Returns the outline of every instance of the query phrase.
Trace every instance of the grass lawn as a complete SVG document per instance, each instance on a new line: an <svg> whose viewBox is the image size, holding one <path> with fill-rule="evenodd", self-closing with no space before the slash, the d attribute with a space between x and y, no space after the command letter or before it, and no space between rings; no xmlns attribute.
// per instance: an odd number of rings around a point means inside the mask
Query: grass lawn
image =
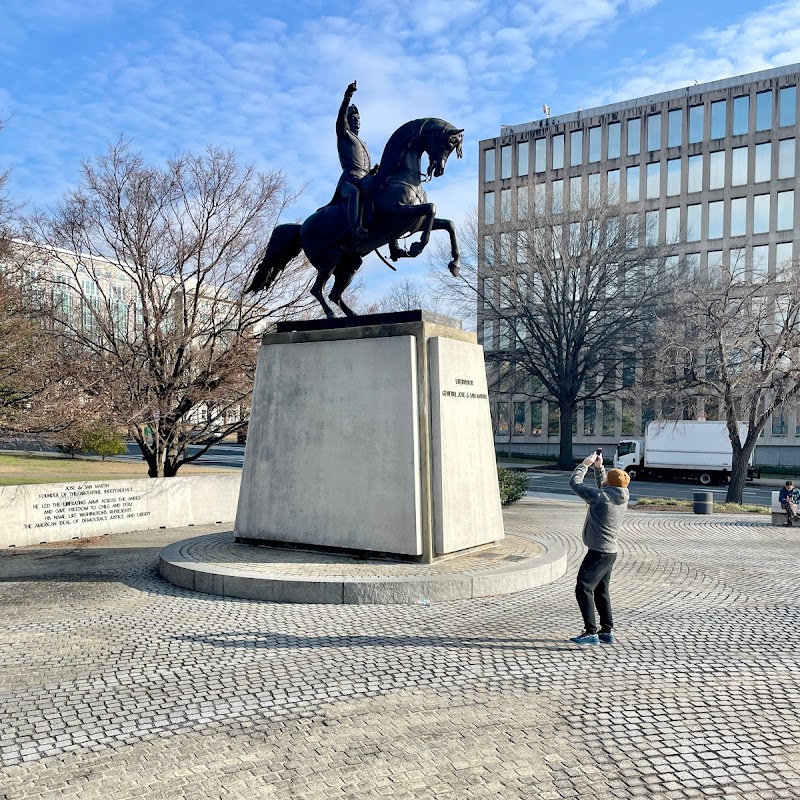
<svg viewBox="0 0 800 800"><path fill-rule="evenodd" d="M117 461L44 455L18 455L0 454L0 486L27 484L62 483L77 481L88 481L142 478L147 478L147 465L143 460L135 461ZM221 468L187 465L178 470L178 477L202 474L219 474L231 471Z"/></svg>
<svg viewBox="0 0 800 800"><path fill-rule="evenodd" d="M662 511L693 512L693 501L669 498L640 498L632 508L638 511ZM770 514L770 507L753 504L713 503L713 512L718 513L737 513Z"/></svg>

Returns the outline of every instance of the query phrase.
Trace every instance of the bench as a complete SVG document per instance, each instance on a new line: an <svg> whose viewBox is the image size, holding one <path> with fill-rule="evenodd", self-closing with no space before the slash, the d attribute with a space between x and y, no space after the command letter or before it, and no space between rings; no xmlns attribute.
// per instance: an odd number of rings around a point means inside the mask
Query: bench
<svg viewBox="0 0 800 800"><path fill-rule="evenodd" d="M771 491L771 521L772 525L783 525L786 523L787 519L786 511L781 507L779 500L779 490Z"/></svg>

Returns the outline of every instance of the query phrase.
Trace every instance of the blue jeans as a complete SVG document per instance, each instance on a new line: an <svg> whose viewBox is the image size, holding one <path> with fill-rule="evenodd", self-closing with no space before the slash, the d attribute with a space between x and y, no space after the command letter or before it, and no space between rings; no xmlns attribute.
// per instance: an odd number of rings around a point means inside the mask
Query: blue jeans
<svg viewBox="0 0 800 800"><path fill-rule="evenodd" d="M613 627L613 620L610 599L610 580L612 568L617 556L617 553L605 553L589 549L579 569L575 591L576 597L584 622L584 627L587 632L592 634L597 633L597 627L595 613L595 605L599 614L601 628L601 632L610 632Z"/></svg>

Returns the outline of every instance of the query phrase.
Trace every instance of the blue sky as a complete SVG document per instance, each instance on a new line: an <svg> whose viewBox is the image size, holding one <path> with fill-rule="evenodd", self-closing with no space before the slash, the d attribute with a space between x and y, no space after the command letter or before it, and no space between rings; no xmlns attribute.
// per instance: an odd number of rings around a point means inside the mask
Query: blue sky
<svg viewBox="0 0 800 800"><path fill-rule="evenodd" d="M182 151L198 151L208 144L233 147L242 160L284 171L292 187L305 189L286 219L301 218L329 199L339 174L334 123L343 89L357 78L363 136L376 162L390 133L408 119L435 115L465 129L465 159L450 161L446 174L427 187L440 215L460 221L477 198L477 141L497 135L501 124L517 124L539 118L545 101L554 115L692 84L800 61L800 0L773 3L735 0L417 0L288 1L225 0L1 0L0 15L0 117L7 122L0 136L0 169L12 168L10 189L16 200L46 207L77 181L81 158L95 157L122 134L155 163ZM368 297L378 298L395 280L425 275L424 257L402 262L398 274L370 261L362 271Z"/></svg>

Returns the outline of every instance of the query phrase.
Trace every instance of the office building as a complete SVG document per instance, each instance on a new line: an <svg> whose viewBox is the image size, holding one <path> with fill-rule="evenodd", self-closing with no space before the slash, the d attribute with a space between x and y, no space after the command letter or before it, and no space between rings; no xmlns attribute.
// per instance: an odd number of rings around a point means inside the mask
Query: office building
<svg viewBox="0 0 800 800"><path fill-rule="evenodd" d="M546 203L557 213L574 205L576 198L599 195L618 198L621 218L639 217L643 247L650 236L663 243L674 243L665 269L683 269L691 276L710 275L719 265L733 262L744 265L750 280L768 282L777 265L800 256L800 242L794 226L798 215L798 90L800 63L556 116L547 116L529 123L502 127L498 137L480 142L479 229L481 276L492 273L484 251L501 247L501 236L514 236L515 223L530 205ZM497 449L536 454L558 454L558 428L547 402L495 391L494 395ZM573 440L579 453L583 443L615 443L622 435L640 435L647 419L640 407L624 409L622 397L599 401L590 411L578 410ZM756 454L759 463L800 464L800 408L783 408L768 423ZM477 324L487 352L498 346L499 331L479 304ZM702 419L708 410L700 402L693 412Z"/></svg>

